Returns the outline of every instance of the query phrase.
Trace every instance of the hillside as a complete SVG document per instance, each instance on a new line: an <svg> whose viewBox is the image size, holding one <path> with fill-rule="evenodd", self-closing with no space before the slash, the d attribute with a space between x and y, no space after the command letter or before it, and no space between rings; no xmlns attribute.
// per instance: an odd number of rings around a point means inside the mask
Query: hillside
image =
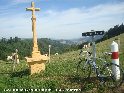
<svg viewBox="0 0 124 93"><path fill-rule="evenodd" d="M28 93L32 90L29 89L51 89L51 91L47 93L58 93L58 91L63 91L63 93L70 93L65 89L81 89L85 92L90 93L123 93L124 89L124 85L117 89L116 88L114 89L103 88L99 87L99 84L96 78L91 78L90 80L86 80L82 78L78 77L76 71L79 54L80 50L77 51L67 52L67 53L56 55L58 56L52 55L51 58L51 62L46 64L46 70L43 72L39 74L31 75L29 75L27 63L23 60L21 61L19 65L16 65L16 69L13 73L12 69L12 65L14 65L10 62L0 61L0 66L1 64L0 71L0 89L1 93L5 93L4 90L8 89L27 89ZM124 52L124 44L123 37L124 39L124 34L121 34L121 35L114 37L108 40L106 40L97 44L97 54L100 54L100 56L103 56L101 52L110 51L110 47L109 47L112 41L116 39L118 36L121 40L120 53L120 65L121 63L124 69L124 63L123 65L124 56L123 58ZM101 63L97 63L100 65L101 65ZM11 92L6 92L9 93L13 93ZM76 93L74 92L69 92L72 93ZM9 90L11 91L13 90Z"/></svg>
<svg viewBox="0 0 124 93"><path fill-rule="evenodd" d="M123 65L124 59L124 32L123 34L116 36L107 40L101 42L97 44L98 49L97 47L98 50L96 51L104 52L105 51L110 52L110 46L113 40L114 41L116 42L119 43L118 41L118 37L120 39L119 52L120 50L119 54L120 52L120 60Z"/></svg>

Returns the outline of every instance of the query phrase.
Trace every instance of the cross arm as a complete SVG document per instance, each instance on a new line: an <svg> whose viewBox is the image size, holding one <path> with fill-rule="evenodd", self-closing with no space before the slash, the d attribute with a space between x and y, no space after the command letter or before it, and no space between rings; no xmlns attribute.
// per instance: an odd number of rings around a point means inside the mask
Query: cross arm
<svg viewBox="0 0 124 93"><path fill-rule="evenodd" d="M40 8L35 8L35 11L40 11Z"/></svg>
<svg viewBox="0 0 124 93"><path fill-rule="evenodd" d="M26 11L32 11L34 9L32 8L26 8Z"/></svg>

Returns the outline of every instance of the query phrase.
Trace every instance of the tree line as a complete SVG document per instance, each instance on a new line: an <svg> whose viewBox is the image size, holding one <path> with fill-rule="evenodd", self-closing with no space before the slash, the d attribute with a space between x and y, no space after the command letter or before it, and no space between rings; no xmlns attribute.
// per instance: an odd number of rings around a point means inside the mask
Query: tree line
<svg viewBox="0 0 124 93"><path fill-rule="evenodd" d="M16 48L17 49L18 49L19 58L22 59L24 59L24 57L29 56L27 57L31 56L33 44L32 41L33 43L32 39L23 39L16 37L12 38L11 36L9 39L3 38L0 40L0 60L6 60L7 56L12 55L12 53L14 53ZM55 54L56 52L60 54L66 52L74 50L78 49L77 48L77 46L75 45L71 45L61 44L59 41L53 40L46 38L39 38L38 40L38 44L39 50L41 53L42 54L48 54L49 50L48 52L48 46L51 45L51 54Z"/></svg>
<svg viewBox="0 0 124 93"><path fill-rule="evenodd" d="M114 37L123 33L124 33L124 27L123 23L120 25L116 25L112 28L109 29L105 34L103 38L103 40L104 40Z"/></svg>

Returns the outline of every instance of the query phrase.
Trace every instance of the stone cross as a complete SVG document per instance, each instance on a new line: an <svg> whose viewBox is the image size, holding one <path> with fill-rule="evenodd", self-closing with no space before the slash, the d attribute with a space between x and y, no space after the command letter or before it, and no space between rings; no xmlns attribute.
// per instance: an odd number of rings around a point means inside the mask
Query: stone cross
<svg viewBox="0 0 124 93"><path fill-rule="evenodd" d="M33 39L33 46L32 57L25 57L28 63L30 71L30 74L39 73L40 73L40 72L45 70L45 64L48 59L49 59L48 56L42 55L41 55L40 51L38 51L37 39L36 30L36 20L35 11L39 11L40 9L39 8L35 8L34 2L31 2L31 8L26 8L27 11L32 11L32 16L31 21L32 19L32 25Z"/></svg>
<svg viewBox="0 0 124 93"><path fill-rule="evenodd" d="M31 2L31 8L26 8L26 11L32 11L32 19L31 17L32 22L32 26L33 38L33 48L32 57L37 55L34 55L40 52L38 50L37 40L36 27L36 20L35 11L40 11L40 8L35 8L35 6L34 2Z"/></svg>

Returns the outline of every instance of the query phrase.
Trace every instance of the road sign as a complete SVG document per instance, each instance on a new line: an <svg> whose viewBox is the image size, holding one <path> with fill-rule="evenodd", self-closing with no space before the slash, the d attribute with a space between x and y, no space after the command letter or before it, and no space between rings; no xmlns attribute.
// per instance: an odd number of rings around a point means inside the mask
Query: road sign
<svg viewBox="0 0 124 93"><path fill-rule="evenodd" d="M104 31L96 31L94 32L88 32L82 33L82 36L90 36L99 35L103 35L104 33Z"/></svg>

